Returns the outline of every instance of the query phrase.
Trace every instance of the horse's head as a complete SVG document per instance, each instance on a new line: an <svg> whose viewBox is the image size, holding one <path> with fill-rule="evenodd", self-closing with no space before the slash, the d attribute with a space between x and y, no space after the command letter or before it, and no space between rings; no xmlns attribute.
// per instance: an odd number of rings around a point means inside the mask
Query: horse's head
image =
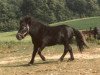
<svg viewBox="0 0 100 75"><path fill-rule="evenodd" d="M21 20L20 21L20 26L17 34L16 37L18 40L21 40L29 33L31 21L31 17L26 17Z"/></svg>

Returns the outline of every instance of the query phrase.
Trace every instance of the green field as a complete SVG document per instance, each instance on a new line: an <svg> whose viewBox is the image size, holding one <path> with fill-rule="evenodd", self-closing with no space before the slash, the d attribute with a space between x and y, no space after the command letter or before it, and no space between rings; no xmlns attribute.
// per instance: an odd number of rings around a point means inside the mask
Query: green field
<svg viewBox="0 0 100 75"><path fill-rule="evenodd" d="M55 26L63 24L71 26L78 29L89 29L91 26L92 28L97 26L98 27L99 26L100 28L100 17L91 17L89 18L85 18L79 19L75 19L62 22L61 22L50 24L51 26Z"/></svg>
<svg viewBox="0 0 100 75"><path fill-rule="evenodd" d="M30 42L31 40L32 39L28 36L24 39L20 41L17 40L16 37L17 32L15 31L11 31L13 32L4 32L0 33L0 44L3 43L8 43L6 42L12 43L16 42L17 43L21 43L21 42L25 43L26 42Z"/></svg>

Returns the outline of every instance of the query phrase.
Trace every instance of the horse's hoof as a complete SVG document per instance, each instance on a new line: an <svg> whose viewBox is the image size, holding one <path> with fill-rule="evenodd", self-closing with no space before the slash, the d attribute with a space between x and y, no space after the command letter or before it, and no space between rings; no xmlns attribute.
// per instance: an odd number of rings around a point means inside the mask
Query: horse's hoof
<svg viewBox="0 0 100 75"><path fill-rule="evenodd" d="M46 61L46 59L44 58L41 60Z"/></svg>
<svg viewBox="0 0 100 75"><path fill-rule="evenodd" d="M33 64L28 63L28 66L32 66Z"/></svg>
<svg viewBox="0 0 100 75"><path fill-rule="evenodd" d="M60 58L59 61L62 62L63 60L63 58Z"/></svg>
<svg viewBox="0 0 100 75"><path fill-rule="evenodd" d="M69 58L67 62L72 61L75 59L73 58Z"/></svg>
<svg viewBox="0 0 100 75"><path fill-rule="evenodd" d="M30 62L29 61L28 66L32 66L34 64Z"/></svg>

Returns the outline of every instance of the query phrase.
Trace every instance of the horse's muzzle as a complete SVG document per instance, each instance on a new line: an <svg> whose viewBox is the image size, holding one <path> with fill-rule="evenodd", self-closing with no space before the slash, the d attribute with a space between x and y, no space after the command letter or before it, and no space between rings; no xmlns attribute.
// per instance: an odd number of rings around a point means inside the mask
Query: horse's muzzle
<svg viewBox="0 0 100 75"><path fill-rule="evenodd" d="M18 40L22 40L23 39L23 35L19 33L17 33L16 37Z"/></svg>

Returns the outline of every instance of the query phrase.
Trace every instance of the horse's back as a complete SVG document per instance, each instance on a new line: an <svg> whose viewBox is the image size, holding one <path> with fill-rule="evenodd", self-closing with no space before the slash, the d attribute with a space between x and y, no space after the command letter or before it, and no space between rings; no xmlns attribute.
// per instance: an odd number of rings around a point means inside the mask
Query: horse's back
<svg viewBox="0 0 100 75"><path fill-rule="evenodd" d="M66 25L59 25L61 26L48 27L45 32L42 40L44 42L49 46L57 44L63 44L67 42L67 41L71 41L68 39L72 38L73 34L73 29L70 27Z"/></svg>

